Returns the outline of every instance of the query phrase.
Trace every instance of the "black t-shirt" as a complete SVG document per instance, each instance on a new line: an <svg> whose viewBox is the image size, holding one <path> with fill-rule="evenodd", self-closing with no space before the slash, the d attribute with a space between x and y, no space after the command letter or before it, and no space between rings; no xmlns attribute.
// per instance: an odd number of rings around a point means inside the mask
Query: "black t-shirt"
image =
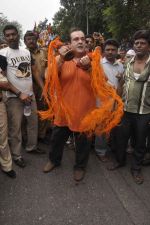
<svg viewBox="0 0 150 225"><path fill-rule="evenodd" d="M1 70L5 71L7 68L7 62L6 57L5 57L1 55L0 56L0 66Z"/></svg>

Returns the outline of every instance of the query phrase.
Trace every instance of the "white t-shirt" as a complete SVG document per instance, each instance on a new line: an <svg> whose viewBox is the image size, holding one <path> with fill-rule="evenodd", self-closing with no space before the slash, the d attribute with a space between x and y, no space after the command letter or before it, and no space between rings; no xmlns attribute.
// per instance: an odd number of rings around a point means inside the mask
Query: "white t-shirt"
<svg viewBox="0 0 150 225"><path fill-rule="evenodd" d="M19 46L19 49L13 49L8 47L0 50L0 55L4 55L2 56L6 57L7 63L7 78L10 83L20 91L23 93L29 94L33 94L32 76L31 69L31 57L30 52L26 49L20 48ZM7 91L7 97L16 97L16 95L11 92Z"/></svg>

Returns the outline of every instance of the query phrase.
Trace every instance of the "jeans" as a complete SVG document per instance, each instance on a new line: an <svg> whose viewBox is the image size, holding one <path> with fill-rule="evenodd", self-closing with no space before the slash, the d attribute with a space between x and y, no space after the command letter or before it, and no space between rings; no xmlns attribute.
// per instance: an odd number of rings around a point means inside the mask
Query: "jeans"
<svg viewBox="0 0 150 225"><path fill-rule="evenodd" d="M107 139L105 135L101 135L103 136L96 136L95 139L95 150L96 154L101 156L105 156L108 151L110 150L108 144L107 143Z"/></svg>

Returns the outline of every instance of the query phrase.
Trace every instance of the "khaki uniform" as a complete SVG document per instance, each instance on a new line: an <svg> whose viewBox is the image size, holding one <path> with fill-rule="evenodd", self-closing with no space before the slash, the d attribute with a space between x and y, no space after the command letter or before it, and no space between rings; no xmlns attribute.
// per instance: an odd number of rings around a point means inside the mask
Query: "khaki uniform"
<svg viewBox="0 0 150 225"><path fill-rule="evenodd" d="M40 48L33 52L31 52L31 53L33 60L34 58L35 64L39 73L39 77L40 75L41 77L44 82L45 78L45 72L47 65L47 49L41 48ZM39 87L33 79L33 88L37 104L37 108L38 110L42 110L46 109L46 107L43 103L43 99L41 99L42 92L43 91L39 89ZM39 138L43 139L45 136L47 131L50 126L50 122L45 120L44 121L39 118L38 119L38 138Z"/></svg>
<svg viewBox="0 0 150 225"><path fill-rule="evenodd" d="M12 170L12 160L8 143L7 125L7 114L5 105L2 99L2 92L0 89L0 163L2 170L7 172L11 170ZM2 76L4 75L0 74L0 82L3 81L7 81L7 79Z"/></svg>

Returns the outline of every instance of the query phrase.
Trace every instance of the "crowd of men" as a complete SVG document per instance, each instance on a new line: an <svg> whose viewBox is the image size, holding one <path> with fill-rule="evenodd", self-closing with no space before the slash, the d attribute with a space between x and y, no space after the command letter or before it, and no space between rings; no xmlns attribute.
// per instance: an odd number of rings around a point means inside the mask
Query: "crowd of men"
<svg viewBox="0 0 150 225"><path fill-rule="evenodd" d="M11 178L15 178L16 174L12 167L12 159L17 166L24 168L27 164L22 155L22 147L30 154L33 153L42 154L45 152L37 146L39 141L45 143L49 138L50 144L49 160L44 167L43 172L47 173L60 166L64 147L69 137L75 142L75 152L74 181L81 181L84 177L91 147L94 141L95 152L101 162L110 162L107 169L114 170L126 165L128 144L133 147L131 166L131 173L134 180L137 184L142 184L144 180L141 170L147 156L150 155L150 134L149 130L150 116L150 31L146 30L140 30L135 33L133 37L133 48L128 50L119 48L119 43L114 39L109 39L105 41L101 35L95 32L94 34L85 36L82 30L78 29L72 29L69 34L69 45L64 45L59 48L56 58L57 67L61 89L61 96L71 111L74 111L73 118L67 120L66 116L59 104L55 107L53 124L48 120L41 120L38 114L38 110L47 110L48 106L43 97L42 94L46 79L47 61L47 48L40 48L37 44L37 35L32 31L27 31L24 36L25 49L19 46L20 37L16 27L12 25L6 25L3 31L5 41L5 47L1 45L0 56L0 67L1 71L0 76L0 163L2 171ZM93 52L95 48L100 48L103 57L99 65L102 65L108 83L115 89L117 93L122 99L124 106L124 114L119 124L111 130L110 136L104 134L100 135L95 135L92 139L80 131L80 122L83 117L92 110L100 106L101 102L98 102L92 88L90 75L91 71L91 59L88 52ZM71 49L73 52L73 58L67 62L64 55ZM116 160L112 162L109 155L110 150L114 155Z"/></svg>

